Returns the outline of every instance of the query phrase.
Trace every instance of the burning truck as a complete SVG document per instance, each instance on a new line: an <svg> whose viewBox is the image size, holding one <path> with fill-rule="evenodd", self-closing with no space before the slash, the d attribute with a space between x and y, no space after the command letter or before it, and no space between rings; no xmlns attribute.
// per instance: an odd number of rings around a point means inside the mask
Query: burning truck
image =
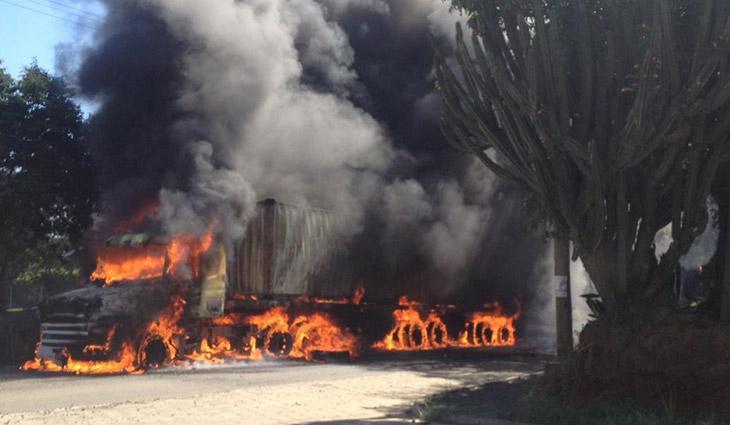
<svg viewBox="0 0 730 425"><path fill-rule="evenodd" d="M132 233L127 226L107 238L99 253L89 286L52 297L39 306L41 318L40 340L35 358L25 363L21 369L90 374L137 372L156 367L204 362L269 358L298 358L310 360L323 355L342 355L354 360L363 350L429 350L457 347L467 348L513 346L516 342L515 324L521 312L505 313L497 303L476 306L428 305L402 297L390 299L369 299L365 285L354 277L345 242L336 235L332 214L323 210L290 206L269 199L258 203L256 217L248 223L245 237L229 251L210 231L201 237L181 235L165 240L146 233Z"/></svg>

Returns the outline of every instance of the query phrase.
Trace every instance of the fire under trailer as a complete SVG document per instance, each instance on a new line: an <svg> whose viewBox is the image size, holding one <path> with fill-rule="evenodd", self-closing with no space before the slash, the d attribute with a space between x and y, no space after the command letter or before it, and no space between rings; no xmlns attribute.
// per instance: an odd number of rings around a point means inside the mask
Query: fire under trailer
<svg viewBox="0 0 730 425"><path fill-rule="evenodd" d="M83 373L113 373L197 361L251 360L262 357L278 358L287 357L311 359L326 353L346 356L353 359L365 350L431 350L449 347L497 347L514 345L516 337L515 323L520 311L506 313L496 304L463 306L422 304L397 295L376 298L353 272L346 242L337 236L333 214L323 210L290 206L270 199L258 203L256 217L248 223L245 236L235 246L226 248L222 242L213 238L201 244L187 246L188 265L174 265L175 244L143 233L118 233L107 238L95 272L86 287L54 296L38 306L41 317L40 341L35 359L26 363L22 368ZM125 267L143 271L132 279L126 276Z"/></svg>

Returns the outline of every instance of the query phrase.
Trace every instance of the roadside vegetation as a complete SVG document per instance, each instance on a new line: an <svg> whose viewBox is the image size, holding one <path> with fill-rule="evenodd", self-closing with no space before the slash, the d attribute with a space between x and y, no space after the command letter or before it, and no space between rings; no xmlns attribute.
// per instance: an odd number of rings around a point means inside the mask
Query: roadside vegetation
<svg viewBox="0 0 730 425"><path fill-rule="evenodd" d="M89 228L95 201L94 172L84 139L85 126L80 109L73 99L71 90L62 79L53 76L34 63L27 67L17 79L5 72L0 61L0 203L3 207L0 219L0 312L34 305L49 292L63 291L77 282L80 274L80 254L84 232Z"/></svg>
<svg viewBox="0 0 730 425"><path fill-rule="evenodd" d="M588 299L595 320L582 330L579 345L564 378L569 379L573 398L610 392L651 407L669 394L681 411L727 411L730 398L730 280L730 193L728 186L730 151L730 3L725 0L630 0L626 1L452 0L451 5L463 14L466 24L456 26L456 62L443 57L437 61L438 84L445 104L443 131L453 146L476 157L497 176L515 183L524 193L525 208L544 221L557 240L570 240L573 260L581 260L597 292ZM704 285L694 285L707 294L696 309L682 307L688 288L679 271L685 257L707 226L718 229L719 241L711 279ZM661 233L670 235L668 246L658 253L656 239ZM704 265L689 265L688 273Z"/></svg>
<svg viewBox="0 0 730 425"><path fill-rule="evenodd" d="M71 90L62 79L54 77L33 63L16 79L6 72L0 63L0 206L0 327L0 364L16 364L32 355L38 332L38 319L34 309L37 304L50 295L76 287L80 283L84 232L89 228L96 197L93 167L84 140L85 126L80 109L73 99Z"/></svg>

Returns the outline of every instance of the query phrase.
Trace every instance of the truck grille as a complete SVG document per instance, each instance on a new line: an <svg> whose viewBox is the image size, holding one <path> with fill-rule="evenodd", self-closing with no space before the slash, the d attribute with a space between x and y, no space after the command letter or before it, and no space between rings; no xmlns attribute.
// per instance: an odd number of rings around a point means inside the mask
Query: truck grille
<svg viewBox="0 0 730 425"><path fill-rule="evenodd" d="M82 346L87 344L88 336L88 322L83 314L62 313L58 314L49 315L41 325L41 349L45 348L49 351L55 352L66 347Z"/></svg>

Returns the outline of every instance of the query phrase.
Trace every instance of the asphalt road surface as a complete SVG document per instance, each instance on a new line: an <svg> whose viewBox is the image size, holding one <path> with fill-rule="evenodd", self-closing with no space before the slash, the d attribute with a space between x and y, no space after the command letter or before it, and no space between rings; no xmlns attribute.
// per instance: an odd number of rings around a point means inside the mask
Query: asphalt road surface
<svg viewBox="0 0 730 425"><path fill-rule="evenodd" d="M391 422L403 418L410 406L428 395L458 387L479 385L491 381L512 379L540 371L543 367L539 360L479 357L455 360L422 357L411 355L351 363L258 362L210 366L206 365L158 370L142 375L107 376L73 376L10 371L0 372L0 424L113 424L144 423L186 425L245 424L334 424Z"/></svg>

